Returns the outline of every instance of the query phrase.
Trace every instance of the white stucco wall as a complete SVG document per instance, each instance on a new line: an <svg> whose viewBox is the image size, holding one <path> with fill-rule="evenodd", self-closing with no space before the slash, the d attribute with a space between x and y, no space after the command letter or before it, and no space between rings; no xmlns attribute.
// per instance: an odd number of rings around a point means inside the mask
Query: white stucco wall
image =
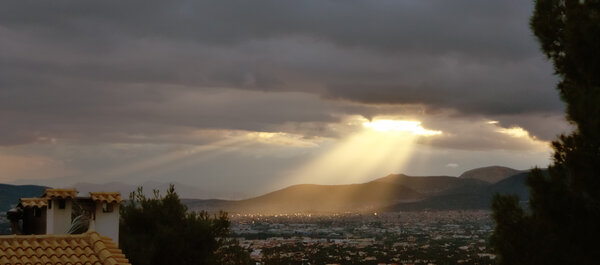
<svg viewBox="0 0 600 265"><path fill-rule="evenodd" d="M70 199L66 199L65 205L65 209L59 209L58 199L52 199L52 208L47 210L46 218L46 234L66 234L71 224L72 202Z"/></svg>
<svg viewBox="0 0 600 265"><path fill-rule="evenodd" d="M95 219L91 225L90 224L90 229L93 229L101 235L109 237L118 245L119 241L119 203L113 203L113 212L103 212L102 207L102 203L98 203L95 208Z"/></svg>

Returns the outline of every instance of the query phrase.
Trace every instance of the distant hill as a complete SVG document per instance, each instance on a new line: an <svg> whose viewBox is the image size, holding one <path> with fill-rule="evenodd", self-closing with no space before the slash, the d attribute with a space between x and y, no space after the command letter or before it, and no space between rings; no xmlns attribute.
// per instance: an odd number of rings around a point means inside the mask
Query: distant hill
<svg viewBox="0 0 600 265"><path fill-rule="evenodd" d="M517 194L524 201L528 200L529 193L525 181L528 173L504 167L494 166L467 171L459 177L439 176L430 176L414 177L401 174L393 174L362 184L340 185L321 185L307 184L295 185L260 196L243 200L181 199L192 210L203 210L214 211L223 210L233 213L275 213L367 211L375 210L394 211L420 210L479 209L489 209L492 196L496 193L507 194ZM0 184L0 211L6 211L22 197L40 196L46 187L29 185L19 186ZM76 184L76 188L83 193L96 190L121 191L125 197L135 187L119 183L101 184ZM179 194L193 195L197 190L193 187L177 184L176 189ZM144 192L149 192L154 188L167 187L160 183L144 183ZM511 173L516 173L511 176L506 176Z"/></svg>
<svg viewBox="0 0 600 265"><path fill-rule="evenodd" d="M129 198L130 193L137 190L138 187L142 186L144 194L147 196L153 196L153 190L158 189L164 195L170 184L174 184L176 191L181 198L187 198L208 199L217 197L224 194L218 192L201 189L197 187L174 182L145 182L140 185L133 185L120 182L110 182L105 184L87 183L77 183L72 186L78 191L81 196L85 196L90 192L107 191L116 192L120 192L123 198ZM231 198L244 198L243 194L225 194L226 197Z"/></svg>
<svg viewBox="0 0 600 265"><path fill-rule="evenodd" d="M381 209L384 211L409 211L432 210L455 210L478 209L490 209L492 196L497 193L502 194L513 194L518 196L523 203L529 199L529 191L526 185L526 178L529 172L521 172L502 180L497 183L472 189L455 190L427 198L421 201L408 203L400 203Z"/></svg>
<svg viewBox="0 0 600 265"><path fill-rule="evenodd" d="M379 182L369 182L371 183L344 185L323 185L307 184L295 185L260 196L244 200L235 201L217 200L192 200L188 199L183 201L191 210L206 210L213 211L219 209L239 213L274 213L319 212L362 211L376 209L399 202L409 202L423 200L426 196L402 185Z"/></svg>
<svg viewBox="0 0 600 265"><path fill-rule="evenodd" d="M217 212L223 210L231 213L234 208L237 201L230 200L208 199L191 199L181 198L181 202L188 207L191 211L199 211L201 210L211 212Z"/></svg>
<svg viewBox="0 0 600 265"><path fill-rule="evenodd" d="M20 198L29 197L37 197L42 195L47 187L42 186L30 185L18 185L0 184L0 234L6 234L10 233L10 225L6 219L5 212L18 204Z"/></svg>
<svg viewBox="0 0 600 265"><path fill-rule="evenodd" d="M240 201L237 206L241 209L252 209L252 211L267 212L311 212L356 211L374 209L395 203L415 201L423 199L423 195L413 190L402 185L395 184L371 182L372 183L345 185L314 185L310 184L298 185L293 186L264 195L246 200Z"/></svg>
<svg viewBox="0 0 600 265"><path fill-rule="evenodd" d="M16 205L19 201L20 198L29 197L37 197L42 195L48 187L33 185L20 185L0 184L0 212L5 212Z"/></svg>
<svg viewBox="0 0 600 265"><path fill-rule="evenodd" d="M529 173L528 171L526 172L519 173L503 180L493 185L488 189L488 193L495 194L495 193L506 194L511 194L518 195L523 202L529 200L529 189L526 184L526 180ZM543 170L544 174L547 174L547 170Z"/></svg>
<svg viewBox="0 0 600 265"><path fill-rule="evenodd" d="M422 194L429 196L460 189L469 189L481 187L489 185L489 183L475 179L461 179L456 177L442 176L427 176L413 177L402 174L390 174L390 175L371 181L376 182L390 183L402 185L414 190Z"/></svg>
<svg viewBox="0 0 600 265"><path fill-rule="evenodd" d="M491 199L495 193L506 194L517 194L524 203L529 197L529 192L525 182L528 173L515 170L516 174L505 178L493 184L479 179L463 178L443 176L413 177L402 174L393 174L363 184L343 185L316 185L308 184L292 186L250 199L236 201L218 200L196 200L190 199L182 201L191 209L215 211L223 210L235 213L259 213L330 212L379 210L384 211L454 210L479 209L490 209Z"/></svg>
<svg viewBox="0 0 600 265"><path fill-rule="evenodd" d="M492 183L496 183L511 176L515 175L523 171L501 166L490 166L488 167L484 167L470 170L465 172L459 176L459 178L466 179L476 179L487 182Z"/></svg>
<svg viewBox="0 0 600 265"><path fill-rule="evenodd" d="M489 201L494 192L509 193L514 190L521 195L524 187L524 177L514 179L510 178L495 184L476 179L462 178L443 176L431 176L413 177L402 174L392 174L363 184L341 185L315 185L311 184L295 185L260 196L244 200L235 201L217 200L185 200L184 202L190 209L214 211L221 210L237 213L273 213L316 212L369 211L378 209L391 210L458 209L484 209L489 208Z"/></svg>

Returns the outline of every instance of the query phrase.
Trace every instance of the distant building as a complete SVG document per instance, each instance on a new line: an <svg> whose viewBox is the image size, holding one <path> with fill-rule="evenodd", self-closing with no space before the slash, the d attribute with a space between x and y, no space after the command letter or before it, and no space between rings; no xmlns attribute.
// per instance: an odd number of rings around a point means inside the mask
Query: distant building
<svg viewBox="0 0 600 265"><path fill-rule="evenodd" d="M7 214L14 235L8 236L0 236L0 264L124 264L130 264L117 245L119 241L119 206L122 199L119 193L111 192L90 192L89 197L77 197L78 192L74 189L47 189L41 197L35 198L22 198L16 208L10 210Z"/></svg>

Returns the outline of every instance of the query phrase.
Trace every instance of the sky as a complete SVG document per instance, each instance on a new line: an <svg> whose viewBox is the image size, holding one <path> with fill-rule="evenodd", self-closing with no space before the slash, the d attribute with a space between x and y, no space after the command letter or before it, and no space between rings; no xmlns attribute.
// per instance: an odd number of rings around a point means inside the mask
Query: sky
<svg viewBox="0 0 600 265"><path fill-rule="evenodd" d="M200 190L199 197L244 198L298 183L335 184L361 183L392 173L457 176L468 169L499 164L518 169L547 166L551 161L550 140L572 128L564 119L564 105L558 97L551 63L542 54L528 24L534 3L520 0L493 1L439 0L412 1L396 0L360 1L317 0L287 1L12 1L3 3L0 12L0 183L33 184L61 187L81 183L121 182L137 186L149 182L172 183Z"/></svg>

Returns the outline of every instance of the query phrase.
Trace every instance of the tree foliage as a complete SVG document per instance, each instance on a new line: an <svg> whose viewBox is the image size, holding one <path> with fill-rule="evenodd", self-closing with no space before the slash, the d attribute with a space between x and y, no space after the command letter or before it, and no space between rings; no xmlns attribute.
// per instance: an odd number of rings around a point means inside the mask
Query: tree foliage
<svg viewBox="0 0 600 265"><path fill-rule="evenodd" d="M177 264L222 264L227 262L215 252L226 243L225 238L228 234L230 222L226 213L222 212L216 216L212 216L203 211L197 213L188 211L187 207L182 204L172 184L163 198L155 189L153 198L144 197L141 187L130 195L130 200L121 206L120 213L120 236L119 240L120 246L132 264L140 265ZM243 252L237 256L243 256Z"/></svg>
<svg viewBox="0 0 600 265"><path fill-rule="evenodd" d="M544 174L538 169L532 170L528 177L527 183L530 189L529 211L525 211L520 207L516 198L509 196L495 196L492 207L496 226L491 242L497 253L501 264L598 264L600 257L597 247L600 236L600 176L600 0L536 0L534 14L531 19L531 27L541 46L543 52L554 64L555 74L561 78L557 88L566 105L567 118L576 128L570 135L560 135L558 140L552 143L554 149L553 164L549 167L548 174Z"/></svg>

